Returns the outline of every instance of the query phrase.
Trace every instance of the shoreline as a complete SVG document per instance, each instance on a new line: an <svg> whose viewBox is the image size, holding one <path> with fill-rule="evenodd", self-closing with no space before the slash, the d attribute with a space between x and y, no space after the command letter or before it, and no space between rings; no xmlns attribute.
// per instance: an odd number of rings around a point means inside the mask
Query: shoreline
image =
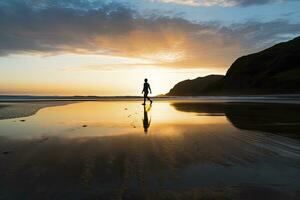
<svg viewBox="0 0 300 200"><path fill-rule="evenodd" d="M7 102L33 102L64 101L135 101L143 99L143 96L24 96L4 95L0 95L0 103ZM152 99L161 101L164 100L233 100L235 101L242 100L289 100L300 101L300 94L294 95L296 94L291 94L287 95L238 95L232 96L228 95L220 96L176 96L150 96Z"/></svg>
<svg viewBox="0 0 300 200"><path fill-rule="evenodd" d="M41 99L30 99L4 100L0 100L0 120L13 119L17 118L28 117L34 115L41 109L49 107L59 106L63 106L68 104L84 102L107 102L111 101L130 102L137 102L142 101L142 98L107 98L105 99L80 99L82 100L74 99ZM236 104L234 105L243 104L278 104L300 105L300 98L292 98L258 97L235 97L237 98L222 97L224 98L216 97L205 98L201 97L186 97L172 98L174 97L166 98L153 98L155 105L155 101L162 102L171 102L169 103L184 102L210 104Z"/></svg>

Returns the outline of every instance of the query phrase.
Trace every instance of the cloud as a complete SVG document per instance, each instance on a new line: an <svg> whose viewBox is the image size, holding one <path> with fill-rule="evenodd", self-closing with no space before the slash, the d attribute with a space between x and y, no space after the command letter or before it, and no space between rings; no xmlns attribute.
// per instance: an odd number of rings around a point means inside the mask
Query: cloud
<svg viewBox="0 0 300 200"><path fill-rule="evenodd" d="M168 3L180 4L192 6L221 6L225 7L240 6L262 5L263 4L275 3L289 1L287 0L149 0L152 1Z"/></svg>
<svg viewBox="0 0 300 200"><path fill-rule="evenodd" d="M22 53L43 54L59 54L68 53L109 55L149 60L151 64L159 66L184 68L199 67L228 67L233 60L242 55L290 38L300 33L299 24L291 24L286 21L277 21L265 23L257 22L249 22L225 27L214 23L194 23L184 19L160 16L145 17L131 8L119 3L100 3L96 1L78 1L72 0L42 1L35 2L31 1L9 0L0 2L0 55L5 55Z"/></svg>
<svg viewBox="0 0 300 200"><path fill-rule="evenodd" d="M238 33L238 37L243 37L241 38L245 43L252 44L252 49L260 49L268 47L282 41L285 41L300 35L300 24L296 23L292 24L285 20L273 20L275 21L265 22L264 23L255 21L251 21L244 23L234 24L230 27L233 31Z"/></svg>

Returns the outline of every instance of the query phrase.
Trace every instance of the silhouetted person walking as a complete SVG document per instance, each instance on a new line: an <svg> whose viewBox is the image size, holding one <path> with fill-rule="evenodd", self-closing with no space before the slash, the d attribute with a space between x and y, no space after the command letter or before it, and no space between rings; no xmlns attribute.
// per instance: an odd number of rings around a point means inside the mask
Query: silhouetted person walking
<svg viewBox="0 0 300 200"><path fill-rule="evenodd" d="M145 105L146 101L147 98L150 102L150 104L152 104L152 100L148 97L149 90L151 95L152 92L150 86L150 84L149 84L147 79L144 79L144 82L143 89L142 93L144 93L144 103L141 105Z"/></svg>

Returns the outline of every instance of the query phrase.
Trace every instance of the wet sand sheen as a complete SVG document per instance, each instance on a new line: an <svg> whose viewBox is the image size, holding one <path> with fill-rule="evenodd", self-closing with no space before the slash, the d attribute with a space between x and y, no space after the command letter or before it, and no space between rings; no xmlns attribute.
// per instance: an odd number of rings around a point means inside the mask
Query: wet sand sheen
<svg viewBox="0 0 300 200"><path fill-rule="evenodd" d="M256 198L266 191L274 199L278 198L295 199L299 191L300 179L300 141L266 132L238 129L218 110L214 112L206 110L206 115L199 115L200 111L195 109L191 110L191 105L184 105L190 109L184 109L168 102L157 102L150 108L144 110L139 102L84 102L55 107L51 107L42 109L32 116L24 118L25 122L15 121L11 119L0 121L0 150L7 153L0 155L0 193L11 199L26 199L26 197L50 199L54 197L67 199L114 198L123 197L142 198L146 197L160 199L174 195L183 199L192 192L195 198L205 195L210 197L243 199L243 195L251 190L251 194ZM145 132L145 116L147 116L147 132ZM209 112L221 114L209 116Z"/></svg>
<svg viewBox="0 0 300 200"><path fill-rule="evenodd" d="M11 102L0 103L0 120L7 119L12 119L16 118L27 117L33 115L41 109L43 108L55 106L65 105L74 102L62 101L41 101L39 102L13 102L15 103Z"/></svg>

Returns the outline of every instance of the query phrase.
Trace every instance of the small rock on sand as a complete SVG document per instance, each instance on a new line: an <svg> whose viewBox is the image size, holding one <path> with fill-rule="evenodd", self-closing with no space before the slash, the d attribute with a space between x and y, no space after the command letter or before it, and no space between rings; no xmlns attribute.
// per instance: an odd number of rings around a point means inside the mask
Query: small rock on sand
<svg viewBox="0 0 300 200"><path fill-rule="evenodd" d="M83 125L82 127L87 127L87 125Z"/></svg>
<svg viewBox="0 0 300 200"><path fill-rule="evenodd" d="M2 154L9 154L13 152L11 151L6 151L2 152Z"/></svg>
<svg viewBox="0 0 300 200"><path fill-rule="evenodd" d="M27 120L20 120L20 122L25 122Z"/></svg>

